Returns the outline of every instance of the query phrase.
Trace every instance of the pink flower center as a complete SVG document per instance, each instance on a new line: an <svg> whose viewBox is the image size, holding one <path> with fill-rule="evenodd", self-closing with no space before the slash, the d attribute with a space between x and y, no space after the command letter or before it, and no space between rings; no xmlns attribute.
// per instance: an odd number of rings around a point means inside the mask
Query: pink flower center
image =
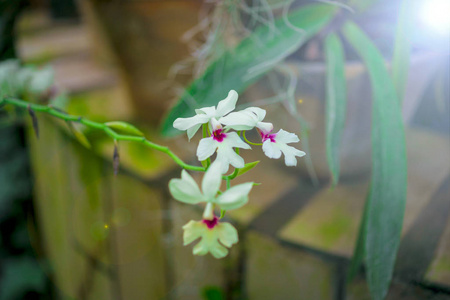
<svg viewBox="0 0 450 300"><path fill-rule="evenodd" d="M208 229L212 229L218 224L218 220L219 220L217 216L214 216L213 220L203 220L203 223L207 225Z"/></svg>
<svg viewBox="0 0 450 300"><path fill-rule="evenodd" d="M218 129L213 131L213 139L219 142L222 142L224 138L226 138L227 135L224 133L222 129Z"/></svg>
<svg viewBox="0 0 450 300"><path fill-rule="evenodd" d="M276 142L275 137L276 137L276 133L272 134L269 133L271 132L264 133L266 132L260 131L259 130L262 140L262 142L264 142L269 139L270 139L271 142L274 143Z"/></svg>

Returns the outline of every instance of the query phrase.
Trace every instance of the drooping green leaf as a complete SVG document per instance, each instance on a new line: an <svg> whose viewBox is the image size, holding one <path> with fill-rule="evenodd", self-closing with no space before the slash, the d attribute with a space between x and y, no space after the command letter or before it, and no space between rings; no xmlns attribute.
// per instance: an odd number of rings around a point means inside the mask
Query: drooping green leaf
<svg viewBox="0 0 450 300"><path fill-rule="evenodd" d="M345 123L347 97L345 71L344 67L345 61L343 48L338 36L334 34L330 34L325 41L325 53L327 65L327 84L326 115L326 150L328 163L332 177L332 185L337 185L340 171L340 163L339 158L341 138Z"/></svg>
<svg viewBox="0 0 450 300"><path fill-rule="evenodd" d="M120 165L120 158L118 144L116 140L115 141L114 145L113 158L113 165L114 175L117 175L119 171Z"/></svg>
<svg viewBox="0 0 450 300"><path fill-rule="evenodd" d="M368 210L367 231L365 242L367 273L369 288L373 299L380 300L386 296L390 283L400 239L406 200L407 172L405 139L400 106L393 83L386 68L383 57L367 36L353 22L347 22L343 28L344 35L365 63L367 67L371 81L373 94L372 125L372 169L371 192Z"/></svg>
<svg viewBox="0 0 450 300"><path fill-rule="evenodd" d="M27 109L30 117L31 117L32 121L32 126L34 130L37 139L38 137L39 139L39 125L37 117L33 109L32 110L29 104Z"/></svg>
<svg viewBox="0 0 450 300"><path fill-rule="evenodd" d="M82 131L75 126L74 125L72 122L67 122L67 124L71 132L76 139L85 147L89 149L91 148L91 145L89 141Z"/></svg>
<svg viewBox="0 0 450 300"><path fill-rule="evenodd" d="M398 97L401 103L403 101L408 75L410 59L411 41L410 42L411 20L411 6L413 2L409 1L403 0L401 6L396 31L394 51L392 66L392 74L394 85L396 89Z"/></svg>
<svg viewBox="0 0 450 300"><path fill-rule="evenodd" d="M119 131L125 133L133 135L144 136L144 134L138 129L134 126L128 123L121 121L111 121L113 122L109 122L105 123L105 125L111 128Z"/></svg>
<svg viewBox="0 0 450 300"><path fill-rule="evenodd" d="M363 263L365 255L365 242L367 234L367 230L368 210L370 205L369 203L371 196L370 188L365 202L363 215L361 221L357 241L355 247L347 276L347 282L352 281L357 274L360 268Z"/></svg>
<svg viewBox="0 0 450 300"><path fill-rule="evenodd" d="M246 173L255 167L256 167L257 163L258 165L260 161L256 161L254 162L246 163L243 168L239 169L238 173L236 177L239 176L240 176Z"/></svg>
<svg viewBox="0 0 450 300"><path fill-rule="evenodd" d="M283 17L275 20L274 27L262 25L232 50L227 52L208 67L204 74L190 85L177 103L169 113L162 125L162 134L166 136L172 136L182 133L172 127L174 120L179 117L189 117L193 115L196 108L215 105L219 101L225 98L229 91L233 89L242 93L248 86L256 81L279 62L298 49L331 20L336 10L335 6L324 4L313 4L293 11L287 15L288 23Z"/></svg>

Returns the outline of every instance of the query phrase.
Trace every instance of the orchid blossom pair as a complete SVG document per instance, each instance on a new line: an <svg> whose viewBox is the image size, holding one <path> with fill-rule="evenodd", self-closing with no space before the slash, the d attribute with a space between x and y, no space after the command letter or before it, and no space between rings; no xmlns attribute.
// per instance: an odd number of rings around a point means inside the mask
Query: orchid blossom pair
<svg viewBox="0 0 450 300"><path fill-rule="evenodd" d="M252 149L243 134L244 140L240 136L241 131L247 131L256 128L262 138L262 143L253 145L262 145L262 150L268 158L278 159L284 154L286 166L296 166L297 162L296 157L302 157L306 153L286 144L299 142L298 136L280 129L277 133L273 133L273 124L264 121L266 110L256 107L251 107L233 113L238 97L237 91L231 90L226 98L220 101L217 106L207 107L196 110L196 115L189 118L177 118L173 125L177 129L186 131L190 140L202 126L207 126L203 137L200 141L196 152L198 160L206 163L207 169L202 181L202 190L188 173L183 169L180 179L172 179L169 183L169 189L172 195L176 200L190 204L206 203L202 221L191 221L183 227L184 233L183 237L185 246L200 238L200 242L193 249L194 255L204 255L210 252L215 258L222 258L228 254L228 248L239 241L237 231L230 223L219 222L219 218L213 213L216 206L223 212L241 207L248 202L248 195L254 184L253 182L241 184L231 187L227 183L227 191L220 192L222 177L229 169L230 165L237 169L244 168L245 164L244 160L239 154L239 149ZM209 165L210 157L217 153L215 161Z"/></svg>

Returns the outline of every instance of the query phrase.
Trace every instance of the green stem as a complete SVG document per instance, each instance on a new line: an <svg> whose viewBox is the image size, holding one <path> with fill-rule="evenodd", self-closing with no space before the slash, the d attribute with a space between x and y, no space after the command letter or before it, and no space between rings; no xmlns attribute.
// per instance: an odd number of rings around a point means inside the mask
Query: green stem
<svg viewBox="0 0 450 300"><path fill-rule="evenodd" d="M264 144L260 143L255 143L248 141L245 135L245 131L243 131L243 137L246 142L251 145L261 146Z"/></svg>
<svg viewBox="0 0 450 300"><path fill-rule="evenodd" d="M208 128L208 124L206 123L202 125L203 133L203 138L209 137L210 136ZM208 168L210 166L211 162L210 157L208 157L205 162L204 160L202 163L202 165L205 165L206 163L206 168Z"/></svg>
<svg viewBox="0 0 450 300"><path fill-rule="evenodd" d="M228 176L226 179L226 188L227 190L230 189L230 179ZM226 212L226 210L221 209L220 218L221 219L223 218Z"/></svg>
<svg viewBox="0 0 450 300"><path fill-rule="evenodd" d="M11 98L5 98L0 100L0 107L5 104L8 104L25 109L31 108L33 111L46 113L62 120L81 123L88 127L103 131L114 140L121 141L141 142L148 147L157 150L166 154L174 160L178 165L187 170L204 172L206 169L202 167L187 164L183 161L167 147L151 142L144 137L128 135L119 134L105 124L89 120L78 116L74 116L60 111L50 106L31 103L22 100Z"/></svg>

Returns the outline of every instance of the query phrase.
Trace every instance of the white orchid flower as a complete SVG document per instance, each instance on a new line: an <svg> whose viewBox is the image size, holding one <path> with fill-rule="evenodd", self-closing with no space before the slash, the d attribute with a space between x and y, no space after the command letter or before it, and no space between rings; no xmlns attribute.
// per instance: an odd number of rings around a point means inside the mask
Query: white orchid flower
<svg viewBox="0 0 450 300"><path fill-rule="evenodd" d="M184 170L181 172L181 179L172 179L169 183L169 188L170 192L175 199L182 202L190 204L197 204L203 202L207 203L203 216L203 219L208 220L214 220L214 204L225 210L230 210L240 208L248 202L248 195L254 183L252 182L241 184L234 186L217 196L222 181L221 162L214 161L206 172L202 181L202 192L192 177Z"/></svg>
<svg viewBox="0 0 450 300"><path fill-rule="evenodd" d="M206 220L196 221L191 220L190 222L183 226L184 233L183 234L184 245L186 246L199 238L201 238L200 242L196 244L193 250L193 255L205 255L209 252L216 258L224 258L228 253L228 249L225 247L229 247L238 242L238 235L237 231L230 223L218 222L218 218L214 216L214 219L210 221Z"/></svg>
<svg viewBox="0 0 450 300"><path fill-rule="evenodd" d="M200 109L195 110L197 114L195 116L187 118L177 118L173 124L174 128L184 131L187 130L187 134L189 139L191 139L202 125L207 123L213 118L219 119L234 110L238 99L238 95L236 91L230 90L227 97L218 103L217 108L213 106L209 107L205 107Z"/></svg>
<svg viewBox="0 0 450 300"><path fill-rule="evenodd" d="M256 127L260 130L264 132L271 132L273 129L273 124L266 122L261 122L265 118L266 112L265 110L257 107L250 107L240 111L231 113L226 116L219 119L219 122L224 125L226 125L225 129L244 130L250 130Z"/></svg>
<svg viewBox="0 0 450 300"><path fill-rule="evenodd" d="M197 150L197 154L198 160L202 161L212 156L217 151L216 161L220 162L222 167L222 173L227 173L230 164L236 168L243 168L245 164L244 159L235 152L233 148L251 149L251 147L242 140L236 132L225 132L220 123L214 118L210 121L212 134L211 136L200 140Z"/></svg>
<svg viewBox="0 0 450 300"><path fill-rule="evenodd" d="M299 142L299 138L296 134L287 132L281 129L276 133L272 134L269 132L260 132L262 138L263 144L262 148L266 156L270 158L277 159L281 157L281 153L283 153L285 157L285 162L286 166L297 166L297 161L296 157L301 157L305 155L305 152L299 150L291 146L286 145L289 143L294 143Z"/></svg>

